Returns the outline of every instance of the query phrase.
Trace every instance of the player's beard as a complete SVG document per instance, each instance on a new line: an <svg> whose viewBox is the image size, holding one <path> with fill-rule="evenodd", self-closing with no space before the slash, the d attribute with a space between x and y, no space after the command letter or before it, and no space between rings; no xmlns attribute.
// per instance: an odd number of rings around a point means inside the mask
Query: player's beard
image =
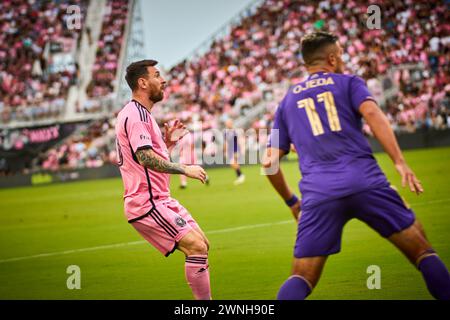
<svg viewBox="0 0 450 320"><path fill-rule="evenodd" d="M154 103L156 103L162 101L164 97L164 93L163 90L160 90L155 93L156 92L151 92L149 96L149 99Z"/></svg>

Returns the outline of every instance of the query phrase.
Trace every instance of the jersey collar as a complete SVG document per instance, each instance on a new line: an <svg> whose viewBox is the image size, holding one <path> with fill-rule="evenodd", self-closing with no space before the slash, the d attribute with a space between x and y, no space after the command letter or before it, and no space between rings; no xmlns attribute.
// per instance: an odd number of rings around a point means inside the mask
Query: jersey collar
<svg viewBox="0 0 450 320"><path fill-rule="evenodd" d="M309 80L315 75L319 76L328 74L330 72L320 71L319 72L315 72L309 75L307 79L308 80Z"/></svg>

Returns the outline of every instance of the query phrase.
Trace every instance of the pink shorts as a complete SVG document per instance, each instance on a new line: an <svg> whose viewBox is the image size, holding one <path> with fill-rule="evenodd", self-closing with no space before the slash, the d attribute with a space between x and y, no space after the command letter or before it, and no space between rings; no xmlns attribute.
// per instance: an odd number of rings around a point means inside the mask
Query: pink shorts
<svg viewBox="0 0 450 320"><path fill-rule="evenodd" d="M189 232L193 229L196 230L201 230L197 223L190 214L177 200L170 198L157 202L155 202L155 206L148 214L148 215L137 221L131 223L133 226L141 235L145 239L167 257L168 256L175 251L177 243Z"/></svg>

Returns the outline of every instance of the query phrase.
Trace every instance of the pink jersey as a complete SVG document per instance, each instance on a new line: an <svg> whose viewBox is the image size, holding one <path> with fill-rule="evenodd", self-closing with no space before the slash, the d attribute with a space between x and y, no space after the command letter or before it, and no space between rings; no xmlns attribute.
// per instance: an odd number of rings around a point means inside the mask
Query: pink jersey
<svg viewBox="0 0 450 320"><path fill-rule="evenodd" d="M118 163L122 177L124 186L124 204L126 216L129 222L147 214L149 211L155 207L155 203L167 199L170 195L169 185L170 175L156 172L146 168L139 164L135 154L137 150L151 147L153 151L166 160L169 160L169 154L158 125L152 115L139 102L132 100L119 112L116 125L116 143L118 158Z"/></svg>

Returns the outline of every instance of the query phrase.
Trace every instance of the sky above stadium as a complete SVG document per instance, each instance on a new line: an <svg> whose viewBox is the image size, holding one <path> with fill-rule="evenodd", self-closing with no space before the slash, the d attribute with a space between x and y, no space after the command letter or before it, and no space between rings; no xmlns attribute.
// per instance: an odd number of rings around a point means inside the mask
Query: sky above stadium
<svg viewBox="0 0 450 320"><path fill-rule="evenodd" d="M141 0L141 8L143 15L145 32L146 52L149 58L157 59L164 68L169 68L187 56L205 40L236 15L254 0Z"/></svg>

